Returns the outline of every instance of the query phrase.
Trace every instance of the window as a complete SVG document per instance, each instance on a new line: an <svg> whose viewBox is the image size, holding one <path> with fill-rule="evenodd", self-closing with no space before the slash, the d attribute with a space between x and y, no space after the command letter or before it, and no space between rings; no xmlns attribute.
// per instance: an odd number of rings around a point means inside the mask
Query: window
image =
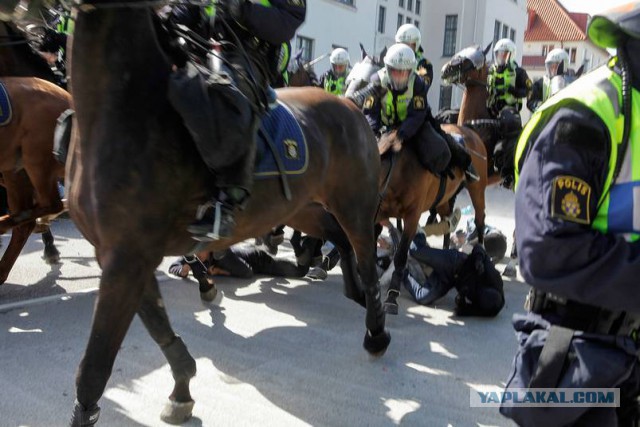
<svg viewBox="0 0 640 427"><path fill-rule="evenodd" d="M414 25L417 27L415 28L419 28L419 21L415 20L414 21Z"/></svg>
<svg viewBox="0 0 640 427"><path fill-rule="evenodd" d="M412 11L413 7L413 0L407 0L407 10Z"/></svg>
<svg viewBox="0 0 640 427"><path fill-rule="evenodd" d="M443 56L453 56L455 53L456 45L457 23L458 15L447 15L445 18L445 30L443 48Z"/></svg>
<svg viewBox="0 0 640 427"><path fill-rule="evenodd" d="M399 7L404 8L404 0L399 0L398 3L399 3Z"/></svg>
<svg viewBox="0 0 640 427"><path fill-rule="evenodd" d="M386 10L386 8L382 6L379 6L378 21L378 32L380 33L384 33L385 31Z"/></svg>
<svg viewBox="0 0 640 427"><path fill-rule="evenodd" d="M439 103L439 110L452 108L451 107L452 91L452 86L440 86Z"/></svg>
<svg viewBox="0 0 640 427"><path fill-rule="evenodd" d="M502 38L508 38L509 32L509 27L507 25L503 25L502 30Z"/></svg>
<svg viewBox="0 0 640 427"><path fill-rule="evenodd" d="M297 50L302 50L301 60L304 63L310 62L313 58L313 47L314 41L313 39L301 36L298 36L296 44Z"/></svg>
<svg viewBox="0 0 640 427"><path fill-rule="evenodd" d="M398 14L397 23L397 27L398 29L403 25L404 21L404 16L402 14Z"/></svg>
<svg viewBox="0 0 640 427"><path fill-rule="evenodd" d="M500 39L501 23L500 21L496 20L494 26L494 35L493 39L494 45Z"/></svg>
<svg viewBox="0 0 640 427"><path fill-rule="evenodd" d="M510 31L510 35L509 37L515 44L516 39L515 38L516 34L516 30L515 29L511 29Z"/></svg>
<svg viewBox="0 0 640 427"><path fill-rule="evenodd" d="M412 19L411 17L407 17L406 19L406 23L410 24L411 22L412 24Z"/></svg>
<svg viewBox="0 0 640 427"><path fill-rule="evenodd" d="M354 6L354 0L336 0L337 2L345 4L350 6Z"/></svg>
<svg viewBox="0 0 640 427"><path fill-rule="evenodd" d="M415 0L415 13L419 15L421 10L421 0Z"/></svg>
<svg viewBox="0 0 640 427"><path fill-rule="evenodd" d="M577 50L576 48L568 48L564 50L566 50L568 54L570 59L569 62L571 64L575 64L576 60L576 56Z"/></svg>
<svg viewBox="0 0 640 427"><path fill-rule="evenodd" d="M546 57L546 56L550 51L554 49L554 45L543 45L542 48L542 56Z"/></svg>

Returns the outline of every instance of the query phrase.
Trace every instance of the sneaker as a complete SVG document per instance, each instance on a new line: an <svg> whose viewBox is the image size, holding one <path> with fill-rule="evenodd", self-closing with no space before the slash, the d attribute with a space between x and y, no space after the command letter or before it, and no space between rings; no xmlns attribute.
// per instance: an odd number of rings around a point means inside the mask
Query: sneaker
<svg viewBox="0 0 640 427"><path fill-rule="evenodd" d="M231 238L235 228L234 211L234 206L225 202L215 201L209 201L199 207L195 221L186 228L191 233L194 240L206 242Z"/></svg>
<svg viewBox="0 0 640 427"><path fill-rule="evenodd" d="M458 225L461 218L461 209L458 207L456 207L450 216L446 217L449 224L449 233L453 233L456 229Z"/></svg>

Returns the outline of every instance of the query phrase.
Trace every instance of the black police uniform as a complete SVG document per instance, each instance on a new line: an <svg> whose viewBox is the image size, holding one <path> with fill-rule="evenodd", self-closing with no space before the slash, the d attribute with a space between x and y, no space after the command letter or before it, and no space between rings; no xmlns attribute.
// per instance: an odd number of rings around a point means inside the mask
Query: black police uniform
<svg viewBox="0 0 640 427"><path fill-rule="evenodd" d="M632 318L620 312L638 313L640 306L640 294L637 290L637 278L640 271L640 241L627 242L621 235L596 233L585 220L594 218L609 168L610 141L608 128L592 110L572 100L560 104L532 136L520 176L515 202L516 234L521 273L524 279L536 289L530 293L528 304L531 313L513 316L520 346L507 387L621 387L621 408L556 408L548 412L527 408L513 409L502 407L501 412L523 425L610 425L616 418L621 425L637 425L637 397L640 393L640 371L636 354L637 344L625 337L634 324ZM564 374L550 385L544 384L551 378L535 371L545 342L554 342L548 347L557 349L562 335L568 331L579 330L573 337L564 364ZM583 181L589 190L579 194L573 210L575 218L570 218L555 207L554 194L561 191L553 180L561 175ZM636 61L632 70L634 87L640 90L640 62ZM551 324L556 326L553 338L550 332Z"/></svg>

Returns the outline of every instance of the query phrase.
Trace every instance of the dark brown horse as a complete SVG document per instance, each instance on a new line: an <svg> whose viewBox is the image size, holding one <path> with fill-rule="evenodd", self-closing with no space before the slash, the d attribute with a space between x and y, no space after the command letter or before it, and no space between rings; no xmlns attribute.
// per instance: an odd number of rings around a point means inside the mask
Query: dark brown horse
<svg viewBox="0 0 640 427"><path fill-rule="evenodd" d="M507 145L515 143L515 139L508 141L502 141L502 137L501 121L491 116L486 105L488 97L487 83L488 67L486 60L486 55L491 45L487 46L484 50L479 46L475 45L466 48L455 54L450 61L443 66L441 77L446 83L459 85L464 87L463 95L457 121L458 125L470 128L477 132L485 145L488 156L487 164L489 177L489 185L501 183L509 188L512 179L513 147ZM503 145L497 155L496 146L501 140Z"/></svg>
<svg viewBox="0 0 640 427"><path fill-rule="evenodd" d="M195 373L195 362L180 338L173 332L153 273L165 255L188 253L196 248L185 227L192 221L198 205L208 198L207 181L212 179L180 117L171 106L166 94L172 66L161 48L169 42L151 10L101 2L91 12L78 11L71 51L72 92L76 109L76 123L67 172L70 183L69 205L71 216L86 238L94 245L102 275L88 344L77 375L77 400L72 425L89 425L99 412L97 403L104 391L121 344L136 312L163 352L171 368L175 384L163 419L178 424L190 416L193 403L188 384ZM375 139L362 113L349 102L313 88L287 88L277 92L282 102L288 106L300 123L310 155L306 173L290 180L292 201L284 199L277 179L257 181L246 209L238 214L235 237L200 249L221 250L236 242L266 233L275 225L285 223L315 236L327 238L340 246L346 295L366 306L365 349L372 354L382 354L389 344L375 266L374 216L378 204L377 189L380 165ZM234 149L217 140L221 156Z"/></svg>
<svg viewBox="0 0 640 427"><path fill-rule="evenodd" d="M9 208L13 216L0 220L0 233L13 228L10 243L0 262L0 284L4 283L35 225L32 209L36 208L46 216L61 213L62 207L56 181L64 178L64 168L56 162L52 153L54 128L59 115L70 106L70 97L68 93L48 83L55 82L55 76L46 62L30 45L23 32L12 23L0 22L0 76L40 77L19 79L4 79L14 109L12 122L0 129L1 185L6 186ZM59 261L59 252L55 246L53 236L48 225L49 218L41 218L39 222L44 244L44 258L49 264Z"/></svg>

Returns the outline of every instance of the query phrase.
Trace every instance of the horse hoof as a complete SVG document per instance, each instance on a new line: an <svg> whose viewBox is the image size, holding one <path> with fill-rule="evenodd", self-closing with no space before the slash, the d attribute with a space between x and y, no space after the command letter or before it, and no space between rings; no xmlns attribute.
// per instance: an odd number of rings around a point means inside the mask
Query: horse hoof
<svg viewBox="0 0 640 427"><path fill-rule="evenodd" d="M85 407L80 403L76 401L76 402L70 423L70 427L87 427L94 426L97 422L99 418L100 414L100 410L99 406L95 405L89 409L85 409Z"/></svg>
<svg viewBox="0 0 640 427"><path fill-rule="evenodd" d="M214 283L212 283L207 286L203 286L203 284L200 285L200 296L202 301L207 302L211 302L216 298L217 294L217 288Z"/></svg>
<svg viewBox="0 0 640 427"><path fill-rule="evenodd" d="M385 329L381 330L383 331L376 335L372 335L368 329L365 335L363 346L368 353L372 356L377 357L383 356L388 347L391 340L390 333Z"/></svg>
<svg viewBox="0 0 640 427"><path fill-rule="evenodd" d="M193 400L188 402L176 402L170 400L165 406L160 416L163 421L170 424L178 425L183 423L190 419L192 415L192 411L195 403Z"/></svg>
<svg viewBox="0 0 640 427"><path fill-rule="evenodd" d="M516 277L517 273L516 267L510 264L508 264L505 268L502 274L503 276L511 278Z"/></svg>
<svg viewBox="0 0 640 427"><path fill-rule="evenodd" d="M398 313L398 304L395 302L385 302L383 307L386 314L397 315Z"/></svg>
<svg viewBox="0 0 640 427"><path fill-rule="evenodd" d="M57 264L58 263L60 259L60 255L59 251L55 248L54 248L50 250L45 250L44 258L45 262L49 265Z"/></svg>

